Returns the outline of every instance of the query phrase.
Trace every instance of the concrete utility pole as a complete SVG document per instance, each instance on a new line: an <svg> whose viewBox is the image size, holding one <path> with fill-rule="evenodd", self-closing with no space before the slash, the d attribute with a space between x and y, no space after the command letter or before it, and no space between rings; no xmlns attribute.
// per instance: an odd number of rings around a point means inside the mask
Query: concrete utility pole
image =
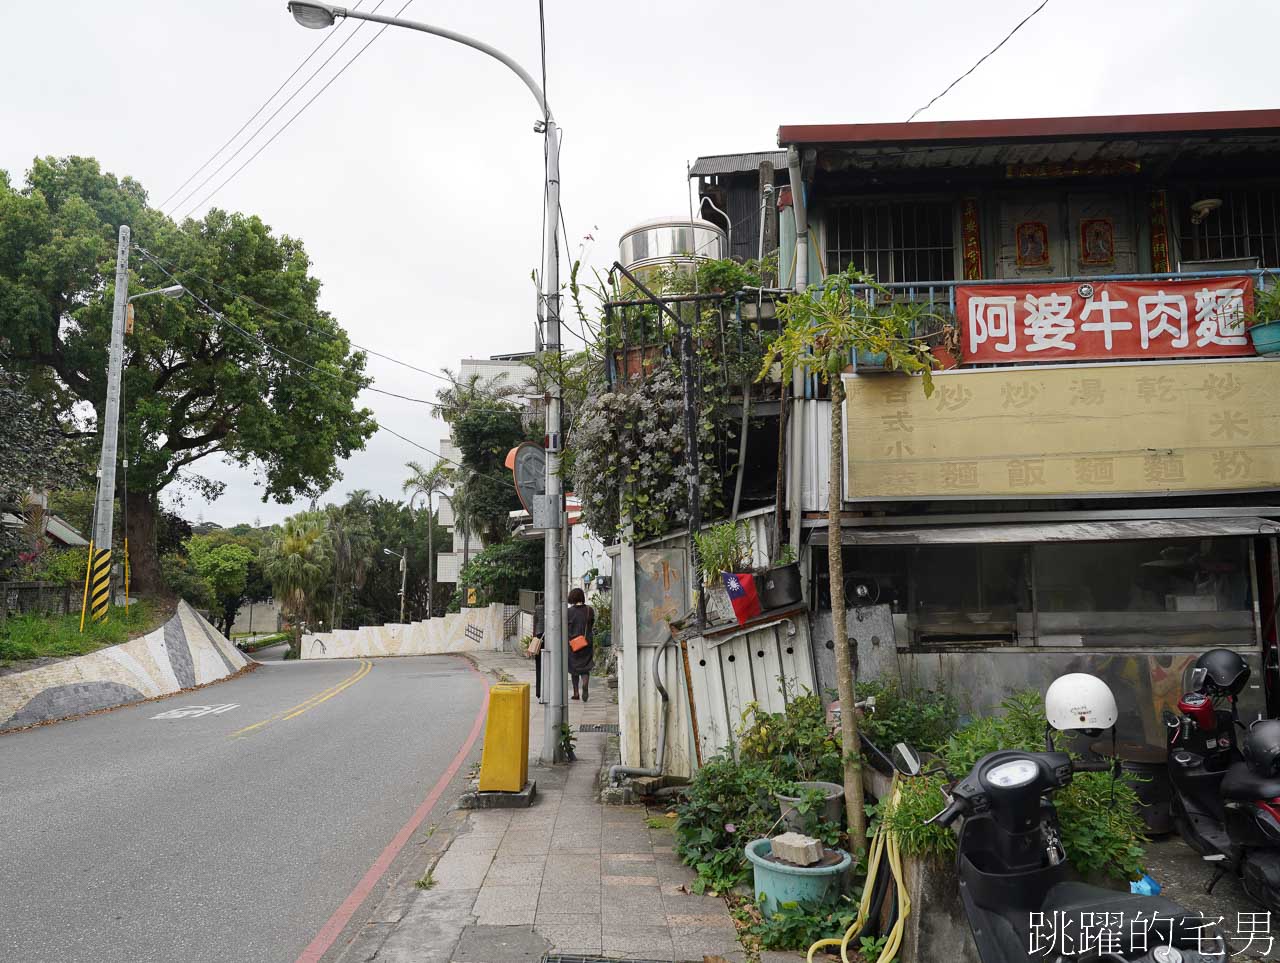
<svg viewBox="0 0 1280 963"><path fill-rule="evenodd" d="M115 481L119 425L125 317L128 303L130 228L123 224L119 230L112 324L109 348L107 393L103 419L103 433L96 499L92 549L87 582L88 606L94 620L101 621L105 619L110 598Z"/></svg>
<svg viewBox="0 0 1280 963"><path fill-rule="evenodd" d="M543 115L534 128L545 135L546 176L545 191L545 241L541 301L545 345L534 345L544 358L559 366L560 336L558 231L559 227L559 137L544 91L528 72L509 56L485 42L448 29L415 21L339 7L316 0L292 0L286 5L301 26L313 29L333 28L339 18L352 18L411 29L461 43L498 60L515 73L532 92ZM563 491L559 475L562 446L559 377L547 402L546 449L546 496L551 512L545 534L544 644L550 647L550 678L548 710L545 716L542 758L552 761L563 761L559 733L567 718L567 641L565 636L564 575L561 531L564 513ZM464 545L464 560L470 542L470 532Z"/></svg>
<svg viewBox="0 0 1280 963"><path fill-rule="evenodd" d="M405 608L407 592L408 550L407 542L404 546L404 553L401 557L400 564L402 575L402 582L400 592L400 608L399 621L402 626L405 622Z"/></svg>

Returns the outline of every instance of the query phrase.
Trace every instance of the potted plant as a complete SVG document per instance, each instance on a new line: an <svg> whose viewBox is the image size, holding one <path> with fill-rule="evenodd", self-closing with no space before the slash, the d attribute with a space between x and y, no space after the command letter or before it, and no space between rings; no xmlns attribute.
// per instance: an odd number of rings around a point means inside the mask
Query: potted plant
<svg viewBox="0 0 1280 963"><path fill-rule="evenodd" d="M784 545L771 566L762 573L759 581L761 606L764 610L785 608L797 605L803 600L802 584L799 564L796 560L791 545Z"/></svg>
<svg viewBox="0 0 1280 963"><path fill-rule="evenodd" d="M1280 280L1269 288L1263 289L1255 289L1253 311L1247 316L1248 331L1255 350L1260 355L1280 354Z"/></svg>
<svg viewBox="0 0 1280 963"><path fill-rule="evenodd" d="M752 552L752 544L749 530L744 524L725 521L693 535L698 554L700 570L704 585L708 616L714 621L729 621L736 618L723 582L723 573L743 572L747 570Z"/></svg>

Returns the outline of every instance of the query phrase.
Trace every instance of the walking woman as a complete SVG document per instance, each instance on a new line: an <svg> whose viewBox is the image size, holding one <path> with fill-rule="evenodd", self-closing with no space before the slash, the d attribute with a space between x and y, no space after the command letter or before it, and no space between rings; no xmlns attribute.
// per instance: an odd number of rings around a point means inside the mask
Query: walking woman
<svg viewBox="0 0 1280 963"><path fill-rule="evenodd" d="M568 593L567 632L569 641L568 668L572 682L572 700L588 701L588 680L593 661L593 641L594 611L585 601L585 596L582 588L574 588Z"/></svg>

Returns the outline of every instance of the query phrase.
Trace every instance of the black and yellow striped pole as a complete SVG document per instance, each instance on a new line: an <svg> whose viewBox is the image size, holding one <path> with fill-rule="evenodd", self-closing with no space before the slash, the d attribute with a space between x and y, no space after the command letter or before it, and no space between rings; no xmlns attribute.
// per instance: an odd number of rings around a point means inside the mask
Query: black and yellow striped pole
<svg viewBox="0 0 1280 963"><path fill-rule="evenodd" d="M105 621L110 600L112 552L110 548L94 549L90 565L89 592L89 608L93 621Z"/></svg>

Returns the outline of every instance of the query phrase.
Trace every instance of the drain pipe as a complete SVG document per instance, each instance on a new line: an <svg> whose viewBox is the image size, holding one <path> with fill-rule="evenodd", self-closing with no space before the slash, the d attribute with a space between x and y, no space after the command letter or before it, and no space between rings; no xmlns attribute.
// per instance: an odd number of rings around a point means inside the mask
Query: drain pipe
<svg viewBox="0 0 1280 963"><path fill-rule="evenodd" d="M808 375L803 366L798 366L793 373L793 415L791 422L789 462L790 472L788 492L790 523L790 544L797 559L799 554L802 519L802 495L803 451L806 407L803 403ZM794 291L803 292L808 286L809 248L809 231L799 148L792 146L786 151L796 236L796 262L793 284Z"/></svg>
<svg viewBox="0 0 1280 963"><path fill-rule="evenodd" d="M669 632L664 642L655 649L653 663L653 677L662 699L662 704L655 764L652 768L626 767L620 764L611 766L608 776L609 786L617 785L619 778L623 776L639 776L652 777L661 776L666 747L669 696L662 682L662 676L659 671L659 660L673 640Z"/></svg>

